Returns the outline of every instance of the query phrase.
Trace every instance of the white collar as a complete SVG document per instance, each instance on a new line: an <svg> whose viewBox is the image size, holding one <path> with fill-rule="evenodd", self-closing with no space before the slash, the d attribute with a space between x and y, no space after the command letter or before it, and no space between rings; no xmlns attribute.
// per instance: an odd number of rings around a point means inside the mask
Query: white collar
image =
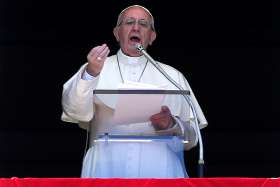
<svg viewBox="0 0 280 187"><path fill-rule="evenodd" d="M142 55L138 57L132 57L127 55L123 53L121 49L117 52L117 54L119 62L120 63L132 65L139 65L145 63L147 60L145 56L143 55Z"/></svg>

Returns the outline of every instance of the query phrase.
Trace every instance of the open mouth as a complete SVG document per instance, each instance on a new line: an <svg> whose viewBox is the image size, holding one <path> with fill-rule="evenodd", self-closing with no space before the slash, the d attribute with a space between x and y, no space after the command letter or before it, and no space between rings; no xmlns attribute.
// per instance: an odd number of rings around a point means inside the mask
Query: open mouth
<svg viewBox="0 0 280 187"><path fill-rule="evenodd" d="M140 37L136 36L132 36L130 37L130 41L132 41L134 43L140 43L141 41Z"/></svg>

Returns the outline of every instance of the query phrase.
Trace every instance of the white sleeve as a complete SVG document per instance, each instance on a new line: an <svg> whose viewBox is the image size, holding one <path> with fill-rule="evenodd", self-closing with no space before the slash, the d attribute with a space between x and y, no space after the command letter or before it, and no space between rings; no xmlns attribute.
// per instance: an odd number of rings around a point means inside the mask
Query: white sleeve
<svg viewBox="0 0 280 187"><path fill-rule="evenodd" d="M185 144L185 150L189 150L197 145L198 139L198 135L194 126L195 124L191 121L183 121L178 117L174 117L174 120L175 118L177 124L179 125L183 136L185 141L187 141L189 142Z"/></svg>
<svg viewBox="0 0 280 187"><path fill-rule="evenodd" d="M198 141L198 132L197 134L196 129L194 126L195 124L191 121L185 121L181 120L178 116L173 116L174 120L175 118L176 124L172 127L164 130L160 130L156 131L157 134L162 135L169 135L171 134L176 135L183 136L184 140L184 141L188 141L188 143L185 143L184 148L185 150L189 150L197 145Z"/></svg>
<svg viewBox="0 0 280 187"><path fill-rule="evenodd" d="M85 80L95 80L97 77L90 75L85 69L84 72L82 74L82 79Z"/></svg>
<svg viewBox="0 0 280 187"><path fill-rule="evenodd" d="M93 100L93 91L96 87L98 82L98 76L90 80L85 80L81 77L84 75L85 68L87 64L84 64L76 74L63 85L62 102L63 111L61 119L64 121L76 123L81 122L89 122L93 117L95 109L94 107Z"/></svg>

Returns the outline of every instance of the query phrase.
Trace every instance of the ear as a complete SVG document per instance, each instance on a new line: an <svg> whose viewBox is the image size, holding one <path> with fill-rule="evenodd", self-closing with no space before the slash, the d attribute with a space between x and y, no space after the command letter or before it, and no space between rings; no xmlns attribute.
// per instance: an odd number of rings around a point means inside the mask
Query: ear
<svg viewBox="0 0 280 187"><path fill-rule="evenodd" d="M156 36L156 32L152 31L150 38L149 46L150 44L151 46L154 40L155 40L157 35Z"/></svg>
<svg viewBox="0 0 280 187"><path fill-rule="evenodd" d="M117 41L118 43L119 41L119 33L118 35L119 31L119 29L120 28L116 27L113 29L113 33Z"/></svg>

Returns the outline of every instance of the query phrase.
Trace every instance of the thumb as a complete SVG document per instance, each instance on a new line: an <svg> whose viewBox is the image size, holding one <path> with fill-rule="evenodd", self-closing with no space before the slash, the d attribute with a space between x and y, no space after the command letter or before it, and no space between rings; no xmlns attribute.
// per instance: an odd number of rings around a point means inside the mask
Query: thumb
<svg viewBox="0 0 280 187"><path fill-rule="evenodd" d="M166 106L162 106L161 109L162 112L170 112L169 108Z"/></svg>

